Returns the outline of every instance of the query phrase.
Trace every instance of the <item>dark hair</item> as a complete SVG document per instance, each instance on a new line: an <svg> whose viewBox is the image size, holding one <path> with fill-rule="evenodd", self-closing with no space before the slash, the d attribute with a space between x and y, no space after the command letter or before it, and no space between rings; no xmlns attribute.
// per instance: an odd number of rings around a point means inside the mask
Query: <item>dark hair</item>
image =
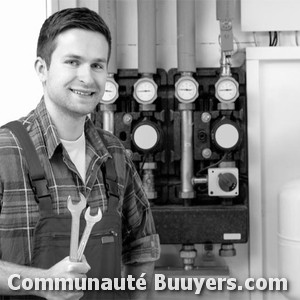
<svg viewBox="0 0 300 300"><path fill-rule="evenodd" d="M59 34L66 30L76 28L88 30L96 32L103 34L106 39L109 47L108 56L109 61L111 50L111 35L110 31L108 27L102 18L96 12L84 7L79 8L70 8L59 11L55 13L45 20L41 28L38 40L37 49L37 56L38 56L45 60L47 67L49 68L51 62L51 58L52 54L56 47L56 39Z"/></svg>

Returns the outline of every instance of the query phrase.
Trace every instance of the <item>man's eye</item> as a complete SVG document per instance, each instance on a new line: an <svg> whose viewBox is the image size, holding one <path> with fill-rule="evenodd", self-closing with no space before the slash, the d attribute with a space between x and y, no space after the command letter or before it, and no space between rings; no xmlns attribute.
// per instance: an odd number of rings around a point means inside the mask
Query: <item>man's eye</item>
<svg viewBox="0 0 300 300"><path fill-rule="evenodd" d="M69 60L71 61L67 61L66 63L72 66L77 66L78 64L78 62L73 60Z"/></svg>
<svg viewBox="0 0 300 300"><path fill-rule="evenodd" d="M102 64L95 63L97 64L93 64L92 67L96 69L101 70L105 68L106 67Z"/></svg>

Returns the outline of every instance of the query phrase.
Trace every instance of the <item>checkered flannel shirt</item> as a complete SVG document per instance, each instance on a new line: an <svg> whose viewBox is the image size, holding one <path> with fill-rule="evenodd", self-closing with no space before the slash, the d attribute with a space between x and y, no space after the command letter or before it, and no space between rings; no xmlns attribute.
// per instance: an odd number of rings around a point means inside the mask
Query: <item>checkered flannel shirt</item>
<svg viewBox="0 0 300 300"><path fill-rule="evenodd" d="M118 185L120 200L118 210L122 218L123 260L125 264L154 261L158 259L160 254L159 238L156 233L149 203L143 190L141 181L133 164L119 140L110 133L103 131L102 136L105 140L105 146L96 128L88 117L85 123L86 149L86 163L87 167L86 182L83 183L77 170L60 141L57 131L48 114L43 98L36 108L20 121L24 124L32 139L44 169L51 197L54 213L63 214L67 213L66 199L70 194L73 201L80 201L79 193L83 193L86 197L91 208L101 207L102 211L107 211L107 198L102 175L101 166L109 156L113 156L118 177ZM27 166L24 158L23 151L14 135L6 129L0 129L0 207L1 211L0 218L0 259L24 265L29 265L31 261L33 242L33 232L39 217L39 210L27 177Z"/></svg>

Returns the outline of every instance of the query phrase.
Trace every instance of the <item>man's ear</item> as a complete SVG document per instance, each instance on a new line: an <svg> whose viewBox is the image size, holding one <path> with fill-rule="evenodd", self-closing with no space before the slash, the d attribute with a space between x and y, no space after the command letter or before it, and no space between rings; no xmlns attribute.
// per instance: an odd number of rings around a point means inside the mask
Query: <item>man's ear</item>
<svg viewBox="0 0 300 300"><path fill-rule="evenodd" d="M47 66L45 60L40 57L37 57L34 65L35 67L36 72L41 82L44 83L47 79Z"/></svg>

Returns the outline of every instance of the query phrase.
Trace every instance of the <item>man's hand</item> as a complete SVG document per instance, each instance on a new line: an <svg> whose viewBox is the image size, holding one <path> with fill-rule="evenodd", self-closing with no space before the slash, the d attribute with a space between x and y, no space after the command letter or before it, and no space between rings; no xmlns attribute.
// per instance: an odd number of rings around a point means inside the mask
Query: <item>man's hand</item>
<svg viewBox="0 0 300 300"><path fill-rule="evenodd" d="M67 299L78 300L83 296L83 291L46 291L26 290L22 288L22 279L30 279L34 282L35 279L43 278L55 280L55 278L73 280L77 278L81 279L86 278L86 273L91 269L84 256L81 262L71 262L68 256L47 270L43 269L24 266L0 260L0 295L34 295L53 300L62 300ZM8 279L13 274L18 274L20 279L14 279L14 286L20 286L20 290L12 290L8 285ZM68 283L67 281L66 287L68 287Z"/></svg>
<svg viewBox="0 0 300 300"><path fill-rule="evenodd" d="M68 256L44 272L43 278L50 278L54 280L55 278L64 279L70 279L75 280L73 279L77 278L81 279L86 278L86 273L91 269L84 256L81 262L71 262ZM37 291L36 295L41 296L49 300L55 300L70 299L75 300L80 299L83 295L83 291L77 291L75 288L74 290L56 291L57 290L49 291ZM68 283L67 286L68 288Z"/></svg>
<svg viewBox="0 0 300 300"><path fill-rule="evenodd" d="M72 278L81 278L86 277L85 275L91 268L87 262L85 257L83 255L83 258L81 262L71 262L68 257L65 258L50 268L48 271L49 278L57 277L62 278L71 278L62 276L65 274L72 275L71 279ZM62 274L59 277L58 274Z"/></svg>

